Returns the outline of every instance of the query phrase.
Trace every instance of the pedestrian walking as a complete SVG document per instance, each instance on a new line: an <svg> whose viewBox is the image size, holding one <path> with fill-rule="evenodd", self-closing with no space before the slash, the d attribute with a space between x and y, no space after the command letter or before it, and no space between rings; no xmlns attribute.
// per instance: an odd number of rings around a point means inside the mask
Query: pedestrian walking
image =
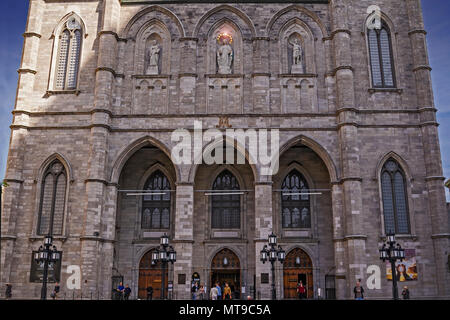
<svg viewBox="0 0 450 320"><path fill-rule="evenodd" d="M211 288L210 293L210 299L213 300L217 300L218 298L219 293L218 290L217 286L215 286Z"/></svg>
<svg viewBox="0 0 450 320"><path fill-rule="evenodd" d="M360 279L356 282L356 286L354 288L354 296L356 300L364 300L364 289L361 285L361 279Z"/></svg>
<svg viewBox="0 0 450 320"><path fill-rule="evenodd" d="M410 298L410 292L407 286L404 286L402 293L403 299L405 300L409 300Z"/></svg>
<svg viewBox="0 0 450 320"><path fill-rule="evenodd" d="M152 300L153 293L153 289L151 285L150 285L146 288L147 294L147 300Z"/></svg>
<svg viewBox="0 0 450 320"><path fill-rule="evenodd" d="M231 289L226 281L225 284L223 295L223 299L226 300L231 300L232 298L232 294Z"/></svg>
<svg viewBox="0 0 450 320"><path fill-rule="evenodd" d="M305 299L306 297L306 288L303 284L302 281L300 281L297 287L297 292L299 299Z"/></svg>
<svg viewBox="0 0 450 320"><path fill-rule="evenodd" d="M128 284L125 286L124 293L124 298L125 300L129 300L129 297L131 293L131 289Z"/></svg>
<svg viewBox="0 0 450 320"><path fill-rule="evenodd" d="M6 286L5 297L7 300L12 298L12 285L10 283L6 283Z"/></svg>

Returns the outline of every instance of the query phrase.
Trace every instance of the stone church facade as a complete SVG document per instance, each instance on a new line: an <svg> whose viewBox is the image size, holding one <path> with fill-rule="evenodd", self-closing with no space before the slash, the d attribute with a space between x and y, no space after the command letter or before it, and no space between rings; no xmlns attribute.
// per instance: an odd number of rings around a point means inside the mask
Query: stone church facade
<svg viewBox="0 0 450 320"><path fill-rule="evenodd" d="M132 287L132 296L144 298L147 285L155 286L155 297L161 284L161 268L152 265L148 255L159 245L159 237L166 233L177 254L177 261L169 266L166 279L173 285L172 298L189 300L193 275L209 288L214 281L230 281L238 292L264 299L270 298L271 263L261 264L259 255L272 231L287 254L285 264L276 263L275 278L278 299L295 297L295 285L300 279L306 284L308 297L352 298L355 282L360 278L369 299L391 298L392 287L378 253L387 232L395 232L403 248L408 249L416 263L406 282L415 298L450 298L450 235L438 135L422 11L419 0L335 0L222 4L171 1L109 0L30 0L10 143L2 205L0 286L12 282L14 298L38 298L41 284L31 281L32 251L38 248L49 231L62 255L60 281L64 294L108 299L119 278ZM248 150L235 147L245 158L245 164L175 164L170 156L175 144L171 132L181 128L193 133L194 121L201 121L203 129L278 129L280 146L279 169L273 176L262 175L260 165L250 162ZM371 13L370 4L380 7L379 21ZM71 278L79 267L81 277L79 283ZM201 149L206 150L214 145L205 140Z"/></svg>

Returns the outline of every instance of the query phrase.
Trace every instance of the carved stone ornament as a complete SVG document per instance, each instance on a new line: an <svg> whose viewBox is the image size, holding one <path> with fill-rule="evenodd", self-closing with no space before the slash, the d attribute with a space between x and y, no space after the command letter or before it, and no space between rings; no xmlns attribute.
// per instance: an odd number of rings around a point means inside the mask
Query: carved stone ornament
<svg viewBox="0 0 450 320"><path fill-rule="evenodd" d="M79 22L74 18L70 18L67 22L66 24L67 28L71 31L81 29L81 26Z"/></svg>

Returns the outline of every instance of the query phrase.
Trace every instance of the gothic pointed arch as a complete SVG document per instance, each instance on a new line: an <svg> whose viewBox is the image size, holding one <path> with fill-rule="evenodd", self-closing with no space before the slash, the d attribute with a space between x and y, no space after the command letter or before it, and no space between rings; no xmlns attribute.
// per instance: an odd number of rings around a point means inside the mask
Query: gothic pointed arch
<svg viewBox="0 0 450 320"><path fill-rule="evenodd" d="M83 40L86 35L86 28L84 23L80 16L73 12L71 12L63 18L53 32L54 45L53 54L51 64L50 78L49 85L49 90L66 91L76 90L79 86L79 76L82 54Z"/></svg>
<svg viewBox="0 0 450 320"><path fill-rule="evenodd" d="M397 160L391 157L386 160L381 169L380 175L381 195L382 203L383 221L385 234L411 234L411 227L409 210L407 186L407 180L405 172Z"/></svg>
<svg viewBox="0 0 450 320"><path fill-rule="evenodd" d="M366 19L364 25L364 33L366 37L367 49L369 66L370 80L372 88L397 88L398 86L396 74L397 74L396 67L396 36L395 27L391 19L384 13L380 11L381 19L379 28L367 28L368 19L372 16L370 16Z"/></svg>
<svg viewBox="0 0 450 320"><path fill-rule="evenodd" d="M118 153L116 157L113 162L111 170L110 179L111 183L118 183L122 169L126 163L131 157L137 151L143 147L149 145L153 145L157 147L171 160L171 154L170 150L164 143L157 139L151 136L146 135L142 137L135 140L130 144L122 148ZM173 165L176 176L176 180L179 181L180 175L180 168L171 161L171 165Z"/></svg>
<svg viewBox="0 0 450 320"><path fill-rule="evenodd" d="M40 188L40 195L37 228L36 235L63 235L67 196L68 183L69 179L68 173L65 166L57 157L54 157L46 167L40 179L41 183Z"/></svg>
<svg viewBox="0 0 450 320"><path fill-rule="evenodd" d="M175 13L168 9L158 5L152 5L137 13L128 23L123 32L123 37L128 38L135 39L138 33L142 26L152 19L158 18L166 25L170 32L172 36L182 37L186 36L184 27L181 21Z"/></svg>

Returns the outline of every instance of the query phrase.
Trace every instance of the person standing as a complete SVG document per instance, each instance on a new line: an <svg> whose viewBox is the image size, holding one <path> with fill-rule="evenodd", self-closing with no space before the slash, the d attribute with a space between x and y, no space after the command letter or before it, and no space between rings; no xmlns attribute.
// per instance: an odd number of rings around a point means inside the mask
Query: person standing
<svg viewBox="0 0 450 320"><path fill-rule="evenodd" d="M117 290L119 296L119 300L123 300L124 296L124 287L122 282L120 282L118 287Z"/></svg>
<svg viewBox="0 0 450 320"><path fill-rule="evenodd" d="M60 290L60 286L58 282L56 282L53 292L51 294L51 298L52 296L53 300L57 299L57 296Z"/></svg>
<svg viewBox="0 0 450 320"><path fill-rule="evenodd" d="M147 294L147 300L152 300L153 290L152 286L150 285L146 288Z"/></svg>
<svg viewBox="0 0 450 320"><path fill-rule="evenodd" d="M204 300L205 296L205 290L203 285L200 285L200 286L196 294L196 300Z"/></svg>
<svg viewBox="0 0 450 320"><path fill-rule="evenodd" d="M356 282L356 286L354 288L354 298L357 300L363 300L364 298L364 290L362 286L361 285L361 280L359 280Z"/></svg>
<svg viewBox="0 0 450 320"><path fill-rule="evenodd" d="M410 294L409 290L407 286L404 286L402 293L403 299L405 300L409 300L410 298Z"/></svg>
<svg viewBox="0 0 450 320"><path fill-rule="evenodd" d="M125 286L124 293L124 298L125 300L129 300L129 297L131 293L131 289L128 284Z"/></svg>
<svg viewBox="0 0 450 320"><path fill-rule="evenodd" d="M12 285L9 283L7 283L6 286L5 296L7 300L12 298Z"/></svg>
<svg viewBox="0 0 450 320"><path fill-rule="evenodd" d="M223 299L226 300L231 300L232 298L232 294L231 289L226 281L225 284L223 295Z"/></svg>
<svg viewBox="0 0 450 320"><path fill-rule="evenodd" d="M192 287L192 299L195 300L196 300L197 296L197 292L199 289L199 287L198 282L194 282L194 285Z"/></svg>
<svg viewBox="0 0 450 320"><path fill-rule="evenodd" d="M216 287L218 291L218 300L221 300L222 298L222 290L220 285L219 282L216 282Z"/></svg>
<svg viewBox="0 0 450 320"><path fill-rule="evenodd" d="M211 288L210 293L210 299L213 300L217 300L218 298L218 290L217 286L215 286Z"/></svg>
<svg viewBox="0 0 450 320"><path fill-rule="evenodd" d="M306 298L306 288L303 284L302 281L300 281L297 288L297 291L299 299L303 299Z"/></svg>

